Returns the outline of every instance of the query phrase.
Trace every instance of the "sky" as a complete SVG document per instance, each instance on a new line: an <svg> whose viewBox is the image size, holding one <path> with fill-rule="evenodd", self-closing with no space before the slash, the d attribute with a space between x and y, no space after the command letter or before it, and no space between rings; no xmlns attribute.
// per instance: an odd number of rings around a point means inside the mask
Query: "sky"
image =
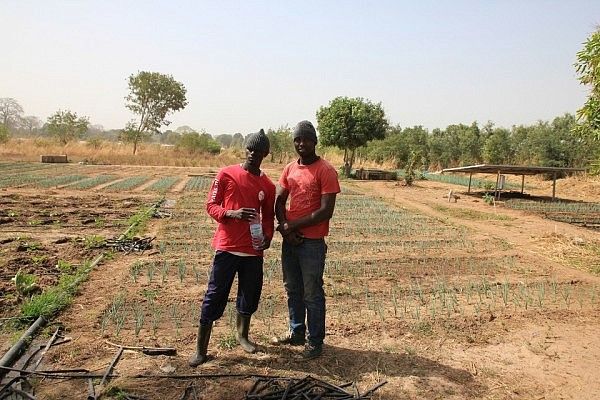
<svg viewBox="0 0 600 400"><path fill-rule="evenodd" d="M361 97L382 105L391 124L403 127L418 125L431 129L458 123L489 122L506 127L551 119L566 113L573 113L584 104L588 90L579 84L573 65L585 39L600 25L600 1L557 0L433 1L111 1L1 0L0 5L0 36L2 40L0 63L0 97L14 97L28 114L44 119L59 109L69 109L108 129L119 129L135 116L125 107L128 77L142 70L169 74L187 88L188 107L170 116L171 129L184 125L216 135L294 125L305 118L316 123L315 112L338 96Z"/></svg>

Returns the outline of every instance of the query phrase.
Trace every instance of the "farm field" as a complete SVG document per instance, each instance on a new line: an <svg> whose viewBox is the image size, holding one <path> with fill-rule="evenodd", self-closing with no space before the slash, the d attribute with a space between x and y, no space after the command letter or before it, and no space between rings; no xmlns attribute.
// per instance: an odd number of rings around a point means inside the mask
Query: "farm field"
<svg viewBox="0 0 600 400"><path fill-rule="evenodd" d="M193 379L172 379L167 374L230 374L302 377L309 374L333 383L354 381L362 392L386 380L373 399L594 399L600 391L600 277L600 243L595 230L548 219L530 211L489 206L476 197L463 195L457 203L448 203L446 196L452 184L420 181L414 187L403 187L391 182L343 182L331 227L325 278L328 314L325 353L320 359L302 362L296 358L300 350L269 346L269 338L287 330L287 312L279 259L281 241L277 235L265 258L263 295L260 306L252 321L251 334L262 350L250 356L234 345L235 308L232 301L214 329L208 352L216 358L195 371L186 364L194 350L199 308L209 273L212 251L209 245L215 226L204 211L205 194L217 168L187 168L0 163L0 224L1 318L17 315L22 298L10 280L19 270L36 276L41 290L56 284L63 267L88 262L104 250L94 244L123 234L131 217L163 198L160 210L171 217L150 219L142 235L155 237L151 251L110 254L91 273L71 305L53 320L62 324L71 342L49 349L40 369L49 370L82 368L101 374L115 357L116 348L107 342L136 346L176 347L178 356L149 357L138 352L125 352L114 370L117 375L106 387L106 398L180 398L191 389L202 399L241 399L254 381L240 376ZM83 398L88 394L85 380L41 380L34 382L37 399ZM563 196L576 192L577 200L597 201L597 180L581 194L570 180ZM5 327L1 333L3 353L14 339L14 333ZM267 174L277 180L280 166L267 164ZM51 325L40 339L43 344L57 325Z"/></svg>

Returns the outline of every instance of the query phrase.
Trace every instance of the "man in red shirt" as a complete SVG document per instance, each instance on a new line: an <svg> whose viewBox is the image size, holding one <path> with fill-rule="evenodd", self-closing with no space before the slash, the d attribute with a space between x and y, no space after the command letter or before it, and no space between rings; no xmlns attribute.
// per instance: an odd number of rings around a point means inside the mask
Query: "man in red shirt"
<svg viewBox="0 0 600 400"><path fill-rule="evenodd" d="M323 288L323 276L327 247L324 238L329 233L329 223L334 211L336 195L340 190L336 170L325 160L316 155L315 149L317 142L316 130L309 121L301 121L295 128L293 133L294 147L300 158L285 167L278 184L275 205L275 212L279 224L277 230L283 235L282 254L282 263L284 286L288 297L289 329L287 336L273 340L273 344L306 345L302 354L304 359L310 359L320 356L325 335L325 294ZM306 328L308 328L308 341L306 342ZM289 196L290 201L287 210L286 205Z"/></svg>
<svg viewBox="0 0 600 400"><path fill-rule="evenodd" d="M251 316L257 309L261 294L263 279L263 251L269 247L274 231L274 211L275 185L260 169L263 158L269 154L269 140L262 129L257 133L251 134L247 140L246 161L242 164L228 166L219 171L209 191L206 206L207 212L218 224L212 243L216 251L207 288L202 305L198 332L196 353L189 361L190 366L195 367L207 361L207 350L213 323L222 316L227 304L228 297L236 272L238 277L236 336L239 343L246 352L253 353L257 348L248 338ZM262 227L263 240L251 237L250 228L251 223L259 224L252 227L259 234Z"/></svg>

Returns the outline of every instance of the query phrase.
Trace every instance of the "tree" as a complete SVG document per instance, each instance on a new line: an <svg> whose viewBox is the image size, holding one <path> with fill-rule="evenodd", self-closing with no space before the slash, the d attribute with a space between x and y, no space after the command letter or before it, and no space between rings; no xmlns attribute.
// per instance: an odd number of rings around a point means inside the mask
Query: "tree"
<svg viewBox="0 0 600 400"><path fill-rule="evenodd" d="M187 105L186 90L183 84L174 80L172 76L159 73L142 71L129 77L128 87L130 92L126 99L126 107L139 116L139 120L130 121L120 135L124 142L133 143L133 154L136 154L138 143L148 138L153 134L160 133L159 129L163 125L168 126L171 122L165 119L169 114L182 109Z"/></svg>
<svg viewBox="0 0 600 400"><path fill-rule="evenodd" d="M503 128L490 129L492 130L488 134L483 146L482 152L483 154L483 159L486 163L493 164L503 164L510 163L512 157L512 153L510 133L507 129Z"/></svg>
<svg viewBox="0 0 600 400"><path fill-rule="evenodd" d="M232 138L231 147L238 148L243 148L244 142L244 136L240 133L235 133Z"/></svg>
<svg viewBox="0 0 600 400"><path fill-rule="evenodd" d="M20 122L21 116L23 113L23 109L19 103L15 99L11 98L0 98L0 122L8 129L16 126Z"/></svg>
<svg viewBox="0 0 600 400"><path fill-rule="evenodd" d="M34 116L26 116L21 119L21 126L31 135L36 130L40 128L42 124L42 122L38 117Z"/></svg>
<svg viewBox="0 0 600 400"><path fill-rule="evenodd" d="M577 53L577 61L575 64L576 71L579 76L579 80L582 84L590 87L590 92L587 100L583 107L577 112L577 116L580 123L577 128L577 131L584 136L590 136L600 141L600 28L593 33L587 39L582 50Z"/></svg>
<svg viewBox="0 0 600 400"><path fill-rule="evenodd" d="M383 139L389 124L385 116L381 103L374 104L367 100L360 98L337 97L331 101L327 107L320 107L316 115L322 145L332 145L344 150L344 164L349 166L346 171L351 170L354 160L355 152L357 148L365 145L373 139Z"/></svg>
<svg viewBox="0 0 600 400"><path fill-rule="evenodd" d="M292 137L292 130L287 126L281 126L276 130L269 128L267 132L267 137L269 138L270 146L271 162L275 162L276 157L279 163L282 163L284 159L290 154L294 152Z"/></svg>
<svg viewBox="0 0 600 400"><path fill-rule="evenodd" d="M78 117L77 114L68 110L64 111L60 110L48 117L46 127L49 134L56 137L62 145L67 145L70 141L81 138L87 131L89 124L89 119L86 117Z"/></svg>
<svg viewBox="0 0 600 400"><path fill-rule="evenodd" d="M177 148L186 150L189 154L202 153L219 154L221 147L219 143L208 133L189 132L181 134L181 135L176 145Z"/></svg>
<svg viewBox="0 0 600 400"><path fill-rule="evenodd" d="M417 161L426 160L428 155L428 131L421 126L417 126L403 129L399 126L388 128L385 139L372 141L368 144L367 149L368 155L378 162L389 161L394 161L396 168L406 168L410 162L412 157L416 160L414 166L420 168L422 165L417 165Z"/></svg>
<svg viewBox="0 0 600 400"><path fill-rule="evenodd" d="M220 143L222 147L227 148L229 148L231 145L233 140L233 136L230 134L221 134L217 136L216 136L215 140Z"/></svg>

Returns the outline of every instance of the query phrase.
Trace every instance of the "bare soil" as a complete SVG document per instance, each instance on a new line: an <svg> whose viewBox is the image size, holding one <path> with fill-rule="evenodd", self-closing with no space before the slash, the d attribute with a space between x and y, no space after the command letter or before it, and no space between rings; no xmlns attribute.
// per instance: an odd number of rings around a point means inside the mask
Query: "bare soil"
<svg viewBox="0 0 600 400"><path fill-rule="evenodd" d="M180 398L190 384L201 399L241 399L252 384L252 379L235 376L189 379L169 379L168 374L240 374L302 377L309 374L334 383L354 381L362 392L382 381L389 382L372 397L378 399L597 399L600 392L600 290L600 279L589 266L598 263L599 237L593 230L545 219L538 215L485 204L480 197L466 195L460 186L421 181L409 188L393 182L342 182L348 192L340 196L329 239L328 268L325 278L328 309L325 354L316 360L299 361L299 349L273 347L268 339L286 330L286 308L279 263L280 238L276 238L265 259L265 277L261 307L252 320L251 336L261 346L257 354L246 354L232 341L232 322L235 291L224 317L216 323L208 352L215 358L195 371L186 364L194 351L198 314L213 253L208 245L215 226L202 210L206 192L185 190L188 174L209 174L215 170L152 167L152 177L180 175L183 179L165 194L147 193L141 188L125 192L104 192L101 187L89 190L8 188L0 193L0 239L15 239L0 245L0 263L3 275L3 302L10 292L8 278L19 265L28 265L33 253L16 250L25 235L42 244L40 250L50 261L35 274L44 276L58 257L81 260L92 255L73 241L55 245L56 239L94 235L115 236L126 228L120 222L161 195L172 201L172 218L153 219L145 235L157 236L154 249L144 254L119 254L101 264L82 287L72 306L57 317L72 342L50 349L39 369L83 368L102 374L114 357L116 348L108 343L175 347L179 355L151 357L132 351L125 352L114 372L120 376L103 389L107 398L125 398L124 393L150 399ZM36 385L37 399L83 398L88 394L84 380L51 381L41 379ZM559 197L583 201L598 201L600 186L594 179L572 178L559 181ZM120 176L149 175L148 168L103 166L102 172ZM118 333L116 319L107 315L119 299L123 299L124 324ZM534 180L532 194L547 195L550 183ZM366 214L378 223L364 222L357 204L382 211ZM1 311L7 317L16 311L18 300L14 298ZM459 307L441 306L441 293L455 299ZM135 311L143 310L144 325L136 334ZM448 203L447 195L450 188L461 195L457 203ZM268 165L268 174L276 180L280 167ZM11 341L11 332L3 332L4 349ZM134 279L131 268L138 263L143 266ZM503 290L510 290L510 298L503 304ZM453 288L442 293L440 284ZM154 377L134 378L140 374Z"/></svg>

